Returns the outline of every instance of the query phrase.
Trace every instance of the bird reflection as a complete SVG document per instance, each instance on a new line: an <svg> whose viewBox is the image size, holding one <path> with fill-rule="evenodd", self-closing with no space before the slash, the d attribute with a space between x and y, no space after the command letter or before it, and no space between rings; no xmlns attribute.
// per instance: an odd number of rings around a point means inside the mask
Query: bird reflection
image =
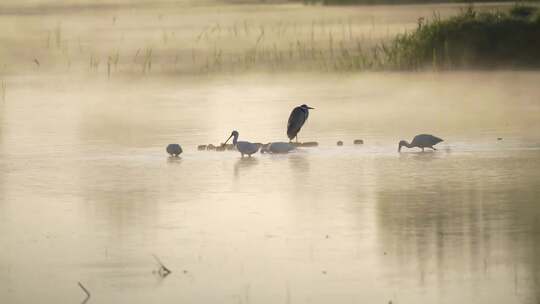
<svg viewBox="0 0 540 304"><path fill-rule="evenodd" d="M307 155L298 154L294 154L296 155L290 155L289 159L289 163L290 167L293 172L305 172L309 171L310 167L310 165L309 161L306 156Z"/></svg>
<svg viewBox="0 0 540 304"><path fill-rule="evenodd" d="M433 160L442 158L441 155L442 154L430 152L423 152L419 151L421 152L417 152L401 153L399 154L399 158L402 160L406 160L425 161L433 161Z"/></svg>
<svg viewBox="0 0 540 304"><path fill-rule="evenodd" d="M241 171L246 170L258 164L258 159L254 158L248 158L250 157L246 158L242 158L238 159L234 166L234 174L235 178L238 178Z"/></svg>
<svg viewBox="0 0 540 304"><path fill-rule="evenodd" d="M182 158L177 156L169 156L167 159L167 163L174 164L180 164L182 160Z"/></svg>

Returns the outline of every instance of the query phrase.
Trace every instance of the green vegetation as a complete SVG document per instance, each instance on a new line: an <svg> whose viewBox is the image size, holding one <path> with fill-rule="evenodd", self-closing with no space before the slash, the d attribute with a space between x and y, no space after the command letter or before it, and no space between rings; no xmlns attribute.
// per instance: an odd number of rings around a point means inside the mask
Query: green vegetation
<svg viewBox="0 0 540 304"><path fill-rule="evenodd" d="M135 75L231 73L249 71L310 71L329 72L379 70L452 69L469 68L540 68L540 12L537 6L484 5L459 11L457 6L426 6L423 11L435 10L448 17L441 18L438 13L428 20L421 18L414 24L419 15L414 7L384 6L358 8L353 10L346 7L335 8L270 5L264 9L273 9L273 14L261 13L260 6L228 5L221 6L226 16L219 20L197 7L189 10L179 9L168 14L158 10L141 10L139 15L131 15L116 11L108 13L107 17L89 17L84 25L91 29L87 33L76 30L80 18L76 13L65 15L61 23L55 14L46 15L47 23L38 17L29 19L31 25L11 35L7 34L0 38L3 45L12 46L0 51L0 76L17 73L82 72L105 76L110 79L123 75ZM47 24L41 31L23 30L41 26ZM0 84L0 101L7 89ZM187 18L194 13L201 14L200 18Z"/></svg>
<svg viewBox="0 0 540 304"><path fill-rule="evenodd" d="M399 35L389 43L381 47L387 59L387 65L392 68L403 69L413 69L420 68L430 65L436 68L446 69L468 67L478 67L482 68L497 67L540 67L540 12L536 7L524 6L516 6L507 12L488 12L480 13L470 8L456 16L443 20L436 16L430 21L425 23L420 18L416 31Z"/></svg>
<svg viewBox="0 0 540 304"><path fill-rule="evenodd" d="M468 0L301 0L305 4L312 4L335 5L362 5L385 4L393 4L397 5L404 4L423 4L446 3L469 3L474 1ZM508 2L505 0L476 0L473 2Z"/></svg>

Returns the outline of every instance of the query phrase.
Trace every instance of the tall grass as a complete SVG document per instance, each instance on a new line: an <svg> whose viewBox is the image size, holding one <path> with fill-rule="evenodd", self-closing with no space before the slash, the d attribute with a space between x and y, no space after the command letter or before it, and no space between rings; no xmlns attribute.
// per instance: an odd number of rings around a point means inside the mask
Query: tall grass
<svg viewBox="0 0 540 304"><path fill-rule="evenodd" d="M456 3L465 3L472 2L469 0L301 0L305 4L312 4L335 5L361 5L384 4L398 5L403 4L420 4L449 3L447 2ZM475 0L475 2L504 2L508 0Z"/></svg>
<svg viewBox="0 0 540 304"><path fill-rule="evenodd" d="M470 8L453 17L443 19L435 13L429 20L419 17L417 27L408 25L409 31L395 36L385 32L384 25L377 25L373 19L349 17L316 19L302 22L293 18L286 18L262 21L254 19L232 20L228 23L213 21L183 32L169 25L158 24L143 39L118 29L124 26L120 20L113 24L115 28L103 34L107 39L101 37L81 38L80 34L71 32L67 21L53 23L38 40L41 53L32 54L42 63L40 70L34 67L40 63L33 63L33 71L43 71L67 64L69 71L84 70L110 78L116 74L133 74L144 75L164 73L188 74L222 72L240 72L253 70L276 71L351 71L397 69L417 69L427 67L438 69L450 69L468 67L503 66L539 66L540 40L539 26L540 16L534 7L517 6L505 12L479 12Z"/></svg>
<svg viewBox="0 0 540 304"><path fill-rule="evenodd" d="M516 6L508 12L495 12L479 13L471 7L465 10L459 15L443 20L436 15L428 22L420 21L416 30L412 32L400 35L383 47L388 61L389 68L406 69L415 69L430 66L436 69L447 69L473 67L540 67L540 15L535 7Z"/></svg>

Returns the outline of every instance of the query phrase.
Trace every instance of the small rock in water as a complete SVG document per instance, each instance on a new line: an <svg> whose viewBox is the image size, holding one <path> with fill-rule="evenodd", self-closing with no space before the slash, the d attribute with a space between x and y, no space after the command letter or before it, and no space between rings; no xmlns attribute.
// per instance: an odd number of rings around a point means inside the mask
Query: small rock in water
<svg viewBox="0 0 540 304"><path fill-rule="evenodd" d="M176 156L177 157L179 155L183 152L181 146L178 144L169 144L166 149L166 152L172 156Z"/></svg>
<svg viewBox="0 0 540 304"><path fill-rule="evenodd" d="M207 146L205 145L198 145L197 148L199 151L204 150L206 150Z"/></svg>
<svg viewBox="0 0 540 304"><path fill-rule="evenodd" d="M301 143L300 146L303 147L316 147L318 146L318 142L303 142L305 143Z"/></svg>
<svg viewBox="0 0 540 304"><path fill-rule="evenodd" d="M353 144L358 145L364 144L364 141L361 139L357 139L353 141Z"/></svg>
<svg viewBox="0 0 540 304"><path fill-rule="evenodd" d="M227 150L235 150L235 146L232 144L225 144L226 151Z"/></svg>
<svg viewBox="0 0 540 304"><path fill-rule="evenodd" d="M496 139L499 141L503 140L503 138L499 137Z"/></svg>
<svg viewBox="0 0 540 304"><path fill-rule="evenodd" d="M343 141L338 141L337 144L337 146L343 146Z"/></svg>

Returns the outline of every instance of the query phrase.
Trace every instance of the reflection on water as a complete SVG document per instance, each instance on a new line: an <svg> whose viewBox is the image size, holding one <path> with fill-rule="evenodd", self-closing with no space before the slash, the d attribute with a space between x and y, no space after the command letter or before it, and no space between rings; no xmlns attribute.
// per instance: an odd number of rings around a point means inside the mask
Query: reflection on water
<svg viewBox="0 0 540 304"><path fill-rule="evenodd" d="M180 84L147 80L153 87L118 82L105 85L117 90L102 90L104 84L90 82L83 86L65 81L62 91L52 84L56 79L44 79L14 88L0 116L0 299L2 303L56 303L81 301L84 297L76 283L80 281L93 293L90 302L111 303L203 303L389 303L538 303L539 296L540 254L540 139L536 133L540 108L528 96L538 96L538 73L421 74L287 76L287 80L258 76L213 80L187 79ZM238 129L249 139L263 142L284 140L286 122L291 108L306 101L317 107L301 132L302 138L320 141L320 147L303 149L286 155L257 154L242 159L237 151L212 152L195 150L199 143L219 142L227 130ZM437 151L421 153L413 149L397 154L398 140L429 131L444 138ZM151 273L156 270L153 253L173 272L164 280ZM184 151L180 158L169 158L163 149L171 142L181 143ZM457 96L445 87L459 88L471 95ZM27 88L36 85L49 89L39 94ZM350 144L355 137L366 140L362 147ZM334 145L338 138L346 143L342 148ZM499 124L503 111L507 124ZM490 82L489 88L475 85Z"/></svg>
<svg viewBox="0 0 540 304"><path fill-rule="evenodd" d="M540 213L536 199L540 193L540 189L531 185L540 183L540 176L526 174L530 165L536 169L540 165L538 152L529 153L482 155L475 157L449 157L428 162L416 162L420 157L409 159L401 158L399 163L395 163L387 174L378 177L378 184L388 191L378 192L377 205L378 236L381 245L388 254L384 256L385 263L389 266L387 276L398 279L400 273L413 273L419 286L428 286L433 281L439 290L459 293L462 301L472 298L481 298L489 295L495 300L502 302L524 301L535 303L538 299L539 249ZM486 281L502 289L482 290ZM392 170L414 172L404 179L407 174L392 174ZM531 288L531 293L524 292L523 284ZM520 265L519 261L526 262L528 266ZM510 249L501 251L501 246ZM397 281L395 285L400 286L401 282Z"/></svg>
<svg viewBox="0 0 540 304"><path fill-rule="evenodd" d="M253 157L244 157L246 158L241 158L235 162L234 169L234 174L235 178L238 178L241 174L247 170L250 170L250 168L255 166L258 162L257 158Z"/></svg>

